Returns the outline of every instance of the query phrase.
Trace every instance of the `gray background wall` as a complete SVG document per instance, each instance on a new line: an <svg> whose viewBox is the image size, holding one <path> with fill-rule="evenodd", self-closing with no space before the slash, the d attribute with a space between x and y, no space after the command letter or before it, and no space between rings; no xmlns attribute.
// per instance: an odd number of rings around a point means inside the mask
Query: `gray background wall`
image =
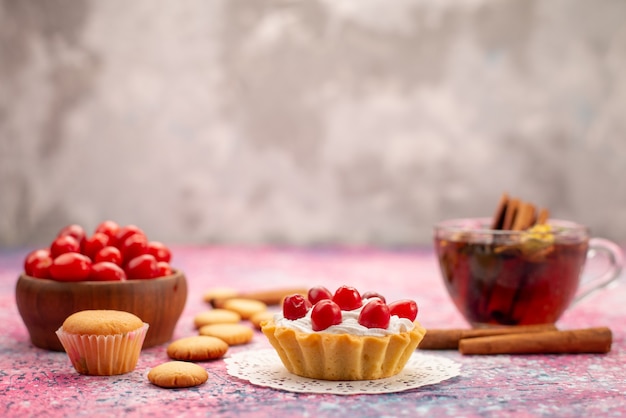
<svg viewBox="0 0 626 418"><path fill-rule="evenodd" d="M430 243L431 224L446 217L491 215L503 190L551 209L554 215L589 224L596 234L626 243L626 1L439 0L340 0L34 1L0 0L0 246L15 247L46 243L63 224L79 223L90 229L103 219L138 224L153 238L172 243L244 243L412 245Z"/></svg>

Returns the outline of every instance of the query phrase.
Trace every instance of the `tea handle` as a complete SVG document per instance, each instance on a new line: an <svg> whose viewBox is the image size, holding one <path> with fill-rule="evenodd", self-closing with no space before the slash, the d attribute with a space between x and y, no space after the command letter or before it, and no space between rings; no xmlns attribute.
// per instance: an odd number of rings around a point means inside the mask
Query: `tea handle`
<svg viewBox="0 0 626 418"><path fill-rule="evenodd" d="M621 248L616 244L608 240L600 238L591 238L589 241L589 248L587 254L587 260L591 259L600 254L604 254L609 261L610 265L607 270L598 276L583 280L575 297L574 302L578 302L595 292L607 286L619 278L624 264L624 254Z"/></svg>

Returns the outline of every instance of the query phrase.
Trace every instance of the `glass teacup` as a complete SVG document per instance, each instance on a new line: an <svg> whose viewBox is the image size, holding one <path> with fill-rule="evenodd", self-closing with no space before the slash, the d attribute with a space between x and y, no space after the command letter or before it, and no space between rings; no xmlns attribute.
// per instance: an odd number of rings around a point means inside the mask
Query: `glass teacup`
<svg viewBox="0 0 626 418"><path fill-rule="evenodd" d="M535 226L525 231L496 230L490 229L491 220L484 218L445 220L434 227L434 243L445 285L458 310L474 326L547 324L556 322L568 307L595 291L608 285L619 277L623 264L623 253L618 245L605 239L591 238L587 227L573 222L558 220L550 220L545 224ZM603 274L587 277L583 272L587 259L597 255L605 255L609 261L609 267Z"/></svg>

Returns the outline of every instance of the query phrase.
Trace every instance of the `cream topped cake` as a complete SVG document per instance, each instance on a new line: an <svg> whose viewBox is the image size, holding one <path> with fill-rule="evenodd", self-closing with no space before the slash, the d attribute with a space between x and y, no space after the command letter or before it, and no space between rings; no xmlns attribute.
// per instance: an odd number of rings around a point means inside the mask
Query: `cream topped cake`
<svg viewBox="0 0 626 418"><path fill-rule="evenodd" d="M324 287L311 287L306 298L301 295L293 295L285 298L282 312L275 315L273 319L261 324L261 329L277 352L282 362L290 372L301 376L329 380L368 380L393 376L401 371L425 334L425 329L415 320L418 310L415 302L407 299L387 304L384 297L378 294L367 293L362 295L353 287L342 286L333 294Z"/></svg>
<svg viewBox="0 0 626 418"><path fill-rule="evenodd" d="M387 335L410 331L415 327L415 323L409 319L405 318L401 318L396 315L390 315L389 325L385 328L369 328L360 324L358 319L364 306L375 299L363 299L363 307L350 311L341 311L342 320L340 324L330 326L322 332L334 334L350 334L360 336L372 336L379 337ZM293 320L286 319L281 312L274 315L274 321L276 326L290 328L303 333L313 333L311 318L312 309L309 309L304 317Z"/></svg>

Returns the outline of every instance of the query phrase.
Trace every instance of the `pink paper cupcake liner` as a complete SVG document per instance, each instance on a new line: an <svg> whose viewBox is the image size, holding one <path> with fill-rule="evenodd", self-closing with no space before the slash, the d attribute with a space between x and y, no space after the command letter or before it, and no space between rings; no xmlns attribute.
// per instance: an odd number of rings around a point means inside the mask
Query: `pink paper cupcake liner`
<svg viewBox="0 0 626 418"><path fill-rule="evenodd" d="M143 327L135 331L122 334L108 335L87 335L71 334L63 331L63 327L59 328L56 333L70 360L77 372L87 375L115 375L127 373L135 369L139 356L149 325L145 322Z"/></svg>

